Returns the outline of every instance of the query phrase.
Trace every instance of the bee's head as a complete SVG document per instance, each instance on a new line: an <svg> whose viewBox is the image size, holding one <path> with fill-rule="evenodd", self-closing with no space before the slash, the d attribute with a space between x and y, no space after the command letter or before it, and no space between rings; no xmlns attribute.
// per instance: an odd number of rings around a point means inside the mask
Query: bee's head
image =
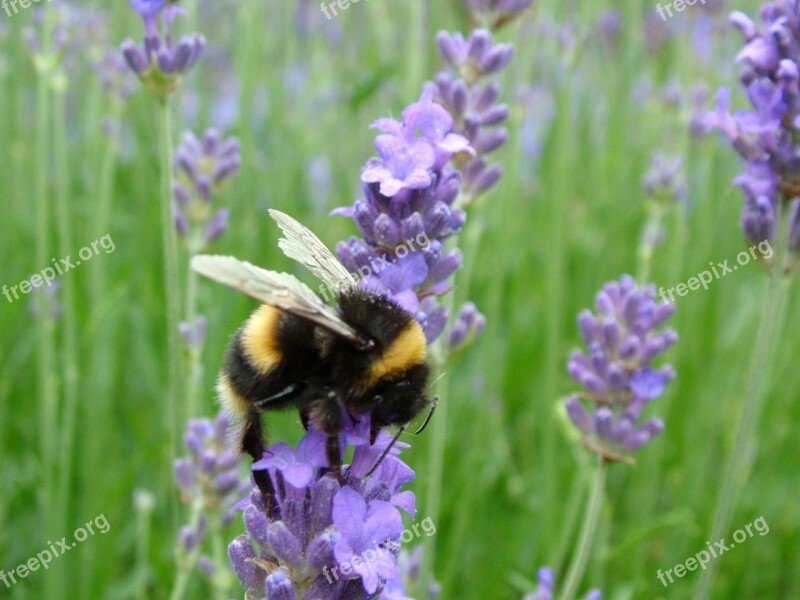
<svg viewBox="0 0 800 600"><path fill-rule="evenodd" d="M425 363L419 363L397 377L380 381L371 394L373 401L371 410L372 427L381 427L407 424L425 408L430 402L426 393L429 366Z"/></svg>

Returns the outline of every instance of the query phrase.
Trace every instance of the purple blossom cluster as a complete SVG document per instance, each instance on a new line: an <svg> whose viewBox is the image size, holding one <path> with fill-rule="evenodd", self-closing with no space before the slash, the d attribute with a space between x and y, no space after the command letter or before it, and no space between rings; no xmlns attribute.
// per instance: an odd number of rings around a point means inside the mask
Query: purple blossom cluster
<svg viewBox="0 0 800 600"><path fill-rule="evenodd" d="M733 182L742 189L744 200L740 222L746 237L754 243L766 240L774 242L779 227L788 227L790 249L795 252L800 249L800 166L798 138L800 127L800 17L795 0L779 0L763 5L761 12L762 27L757 26L751 18L739 11L731 13L731 21L742 33L746 43L735 60L744 65L740 78L752 107L730 114L730 89L720 89L717 96L717 107L704 117L705 130L717 129L725 135L735 149L747 162L746 168ZM789 225L781 222L785 218Z"/></svg>
<svg viewBox="0 0 800 600"><path fill-rule="evenodd" d="M684 201L687 193L683 160L680 156L670 157L660 152L655 152L652 157L650 166L642 180L642 187L648 199L660 203L670 205Z"/></svg>
<svg viewBox="0 0 800 600"><path fill-rule="evenodd" d="M369 416L348 419L339 441L346 455L347 445L353 447L352 462L344 466L341 481L329 470L326 455L326 437L312 426L294 450L284 443L273 444L252 469L267 470L276 491L274 502L269 506L257 488L241 505L247 533L236 538L229 546L229 554L234 570L247 591L247 598L337 600L355 600L379 597L383 600L400 600L405 592L397 560L403 528L401 510L413 518L416 512L414 493L399 489L415 477L414 472L396 455L405 444L396 443L391 452L380 460L393 438L382 432L371 445Z"/></svg>
<svg viewBox="0 0 800 600"><path fill-rule="evenodd" d="M168 30L176 16L184 12L182 8L163 0L130 0L133 9L142 17L144 26L144 39L141 47L129 39L124 41L121 47L124 56L129 66L147 88L163 102L179 85L181 77L197 63L205 47L205 38L199 34L185 35L174 45ZM164 30L163 35L159 28L159 17L163 17Z"/></svg>
<svg viewBox="0 0 800 600"><path fill-rule="evenodd" d="M570 396L566 401L567 411L572 421L582 434L584 443L591 451L608 460L627 460L627 453L639 449L662 431L665 424L658 418L651 419L640 425L639 420L646 405L662 394L666 386L676 375L670 366L653 368L652 361L677 342L677 334L671 329L657 331L675 311L672 303L656 303L656 291L654 286L639 288L630 276L626 275L619 280L607 283L596 297L597 315L585 309L578 317L579 330L589 352L575 350L569 359L568 373L586 389L584 393ZM593 410L587 410L581 395L595 406Z"/></svg>
<svg viewBox="0 0 800 600"><path fill-rule="evenodd" d="M491 79L504 69L513 57L513 46L509 44L492 44L492 34L484 29L476 29L466 39L459 33L440 32L436 37L440 55L448 69L439 73L434 84L430 84L436 101L444 106L455 119L454 131L461 134L468 140L475 153L471 156L459 156L459 163L464 181L464 203L468 204L495 185L502 176L503 170L498 164L489 165L487 156L506 143L509 134L501 125L509 117L509 106L498 102L499 88L496 82Z"/></svg>
<svg viewBox="0 0 800 600"><path fill-rule="evenodd" d="M220 208L213 212L211 200L213 196L223 191L233 177L238 174L241 163L239 141L234 137L223 139L216 129L208 129L200 140L190 131L185 132L182 141L175 154L176 181L173 188L175 201L173 206L177 231L192 255L198 253L223 234L227 228L229 212L227 208Z"/></svg>
<svg viewBox="0 0 800 600"><path fill-rule="evenodd" d="M371 159L362 171L363 195L352 207L335 209L334 213L353 218L362 236L339 243L336 250L342 262L351 272L360 275L360 287L388 296L419 319L429 342L440 336L448 317L447 312L435 298L451 289L447 280L459 267L463 258L459 249L445 250L444 241L460 231L466 219L464 211L452 205L459 195L461 175L449 164L454 155L475 155L465 136L453 133L453 119L445 109L434 101L428 88L421 97L402 112L402 120L380 119L371 125L381 132L374 142L380 157Z"/></svg>
<svg viewBox="0 0 800 600"><path fill-rule="evenodd" d="M536 593L524 596L522 600L553 600L554 596L554 587L555 579L553 571L547 567L543 567L538 570L537 576L538 586ZM584 600L601 600L602 596L601 592L595 589L587 593Z"/></svg>
<svg viewBox="0 0 800 600"><path fill-rule="evenodd" d="M188 422L184 442L189 452L189 457L175 459L174 471L182 502L193 507L193 516L190 523L181 529L179 535L179 553L185 557L199 549L207 532L209 518L219 518L222 525L230 523L235 517L234 505L250 490L250 483L240 474L241 458L233 448L229 434L232 423L226 413L220 412L213 422L207 419L193 419ZM202 563L211 564L211 560L200 556Z"/></svg>

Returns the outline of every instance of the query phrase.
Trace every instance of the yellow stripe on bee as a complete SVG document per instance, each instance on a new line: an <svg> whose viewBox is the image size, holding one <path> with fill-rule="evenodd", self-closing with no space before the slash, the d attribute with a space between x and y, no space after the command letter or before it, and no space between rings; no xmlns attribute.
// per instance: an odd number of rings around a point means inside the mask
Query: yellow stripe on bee
<svg viewBox="0 0 800 600"><path fill-rule="evenodd" d="M236 417L240 417L246 414L250 410L251 404L235 390L228 374L223 372L219 375L216 388L218 393L219 400L225 410Z"/></svg>
<svg viewBox="0 0 800 600"><path fill-rule="evenodd" d="M241 341L244 354L250 364L258 373L265 375L271 371L280 363L282 356L278 344L277 334L282 312L277 308L267 305L263 305L249 317L242 330Z"/></svg>
<svg viewBox="0 0 800 600"><path fill-rule="evenodd" d="M425 359L427 343L422 328L416 321L412 321L395 339L383 353L380 358L370 365L368 378L370 387L385 377L398 374L415 365L421 363Z"/></svg>

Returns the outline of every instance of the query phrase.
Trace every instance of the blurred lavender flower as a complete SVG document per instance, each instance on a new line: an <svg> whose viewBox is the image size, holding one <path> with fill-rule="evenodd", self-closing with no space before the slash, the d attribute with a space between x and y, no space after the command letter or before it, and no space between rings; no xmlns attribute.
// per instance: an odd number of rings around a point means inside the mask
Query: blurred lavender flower
<svg viewBox="0 0 800 600"><path fill-rule="evenodd" d="M50 76L55 89L60 92L67 88L68 77L77 70L82 60L87 57L93 63L107 45L108 21L103 13L95 7L85 9L63 1L47 6L49 31L44 31L44 13L42 8L36 8L33 12L33 25L23 28L22 35L24 41L34 58L34 64L40 75ZM50 41L49 52L45 55L42 35L47 35Z"/></svg>
<svg viewBox="0 0 800 600"><path fill-rule="evenodd" d="M207 129L201 141L190 131L185 132L182 141L175 154L176 181L174 185L174 209L176 227L191 255L201 251L226 231L229 213L227 208L222 208L212 211L211 201L213 196L223 191L232 178L238 174L241 163L241 159L238 140L232 137L223 140L216 129Z"/></svg>
<svg viewBox="0 0 800 600"><path fill-rule="evenodd" d="M401 576L387 583L378 600L413 600L407 596L407 586L419 586L424 547L420 545L409 551L402 549L397 557L397 568ZM430 600L434 600L441 595L441 586L435 581L430 583L427 592L424 597Z"/></svg>
<svg viewBox="0 0 800 600"><path fill-rule="evenodd" d="M181 338L187 348L194 349L202 348L204 343L207 326L206 317L199 315L195 317L193 326L186 321L181 321L179 325L179 330Z"/></svg>
<svg viewBox="0 0 800 600"><path fill-rule="evenodd" d="M162 102L177 88L183 75L189 72L199 59L205 46L205 38L197 33L182 37L174 46L169 31L173 20L179 14L184 13L183 9L167 2L167 0L130 0L132 8L142 17L144 26L144 38L143 45L139 46L131 39L124 40L121 47L124 56L130 67L149 90ZM159 17L163 17L163 35L159 28Z"/></svg>
<svg viewBox="0 0 800 600"><path fill-rule="evenodd" d="M476 305L471 302L467 302L462 307L455 321L448 334L448 345L451 352L461 349L468 345L482 332L486 322L485 317L477 309Z"/></svg>
<svg viewBox="0 0 800 600"><path fill-rule="evenodd" d="M800 149L797 132L800 127L800 18L795 0L779 0L764 4L761 13L763 25L760 29L746 14L737 11L730 15L731 23L739 29L745 40L745 45L735 59L744 65L740 78L752 108L730 114L730 91L723 88L718 91L716 109L706 115L704 123L707 130L716 129L723 133L737 152L747 161L746 168L734 181L743 191L742 228L747 238L754 243L764 240L774 241L778 227L793 227L793 223L786 223L792 200L800 196Z"/></svg>
<svg viewBox="0 0 800 600"><path fill-rule="evenodd" d="M682 157L668 157L659 151L652 154L650 167L644 176L642 182L642 187L647 197L652 201L669 205L684 201L686 197L686 185Z"/></svg>
<svg viewBox="0 0 800 600"><path fill-rule="evenodd" d="M669 158L659 151L652 155L650 168L642 179L642 187L645 194L647 208L649 215L642 231L639 249L640 267L640 276L644 278L649 270L649 265L656 248L661 244L665 236L663 221L664 216L678 204L684 202L686 197L686 185L683 170L683 161L681 157L673 157Z"/></svg>
<svg viewBox="0 0 800 600"><path fill-rule="evenodd" d="M51 317L56 318L62 314L63 307L58 301L60 286L58 282L54 281L45 285L33 286L31 296L28 306L29 312L35 319L39 318L43 311L47 311Z"/></svg>
<svg viewBox="0 0 800 600"><path fill-rule="evenodd" d="M345 414L345 427L340 435L344 454L348 454L344 442L354 447L352 462L344 467L341 483L327 468L326 436L311 426L294 450L282 443L271 446L252 469L268 471L277 494L271 510L259 491L254 489L249 499L241 503L247 535L240 536L229 545L229 556L235 571L250 598L302 598L311 600L368 599L398 585L397 559L403 527L400 508L412 517L416 514L414 493L399 489L414 478L414 472L395 455L407 444L398 443L373 472L369 474L392 440L391 436L380 432L373 445L369 445L370 429L368 416L352 420Z"/></svg>
<svg viewBox="0 0 800 600"><path fill-rule="evenodd" d="M131 76L124 57L118 51L109 49L95 65L95 70L102 82L104 90L115 105L119 105L124 104L132 93L134 88L134 81Z"/></svg>
<svg viewBox="0 0 800 600"><path fill-rule="evenodd" d="M553 600L554 596L554 575L552 570L546 566L539 569L537 574L538 586L536 593L524 596L522 600ZM601 600L603 594L598 590L592 590L585 596L585 600Z"/></svg>
<svg viewBox="0 0 800 600"><path fill-rule="evenodd" d="M229 434L232 424L229 416L221 411L213 422L207 419L193 419L188 422L184 443L189 452L189 457L176 459L174 466L175 477L184 503L191 504L199 498L204 510L222 510L222 521L229 522L233 515L232 508L235 503L248 493L250 488L249 483L240 476L239 468L242 463L238 454L234 449Z"/></svg>
<svg viewBox="0 0 800 600"><path fill-rule="evenodd" d="M403 111L402 122L382 118L372 125L381 131L375 143L381 157L370 160L362 173L364 197L356 201L353 207L335 209L333 213L353 218L363 237L350 239L337 245L336 251L345 266L360 279L359 286L386 295L417 317L422 324L429 342L437 338L446 324L447 312L434 299L450 289L447 280L461 264L462 256L459 250L444 251L444 240L460 231L466 219L464 211L451 207L459 192L461 176L448 164L454 153L469 155L472 151L465 138L451 131L453 120L444 108L432 101L430 90L426 90L418 100Z"/></svg>
<svg viewBox="0 0 800 600"><path fill-rule="evenodd" d="M444 106L455 119L454 131L463 135L475 151L473 156L460 155L455 158L464 178L464 204L468 204L497 183L503 172L499 165L489 165L486 156L503 145L508 137L507 131L501 125L509 116L509 105L497 103L499 88L496 82L487 80L504 69L513 57L513 47L509 44L499 44L492 46L492 34L484 29L477 29L466 39L459 33L452 34L442 31L437 36L439 53L449 70L440 72L434 84L429 84L436 101Z"/></svg>
<svg viewBox="0 0 800 600"><path fill-rule="evenodd" d="M521 16L532 4L532 0L464 0L467 6L473 21L482 26L493 30L499 28Z"/></svg>
<svg viewBox="0 0 800 600"><path fill-rule="evenodd" d="M671 367L652 368L652 361L677 341L677 334L671 329L656 331L674 313L674 305L669 303L657 304L655 286L639 288L630 276L626 275L618 281L607 283L596 298L597 316L585 310L577 317L581 335L589 350L588 354L576 349L571 355L568 368L570 375L587 390L571 396L565 401L569 417L582 434L584 443L591 451L608 460L628 460L627 453L642 447L663 430L664 424L660 419L652 419L639 426L638 421L646 405L659 396L675 375ZM596 405L593 411L587 411L579 396L585 397Z"/></svg>
<svg viewBox="0 0 800 600"><path fill-rule="evenodd" d="M182 501L192 507L188 524L182 527L178 535L177 546L177 558L179 570L189 573L197 564L214 584L224 591L230 583L222 565L214 563L212 559L202 554L204 542L209 529L213 530L215 539L219 539L221 527L232 522L235 517L234 505L249 492L251 485L240 473L241 460L239 454L234 449L229 434L231 422L226 413L220 412L213 422L207 419L195 419L188 422L184 442L189 452L189 457L176 459L174 465L174 472Z"/></svg>

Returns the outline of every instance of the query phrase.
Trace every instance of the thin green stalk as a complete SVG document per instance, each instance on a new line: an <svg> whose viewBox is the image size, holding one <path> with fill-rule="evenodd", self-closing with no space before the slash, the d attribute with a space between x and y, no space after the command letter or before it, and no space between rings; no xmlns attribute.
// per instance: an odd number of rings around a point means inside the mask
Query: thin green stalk
<svg viewBox="0 0 800 600"><path fill-rule="evenodd" d="M558 395L558 383L563 374L562 329L565 306L566 221L567 179L562 174L568 172L572 161L572 145L563 141L571 139L571 112L572 100L571 83L568 79L560 86L558 103L559 109L553 140L559 140L554 151L553 164L545 173L552 187L541 190L546 198L544 221L548 224L549 239L546 246L549 250L545 263L546 296L545 301L545 347L542 397L547 407ZM537 429L543 428L542 461L544 497L543 505L547 511L556 510L560 505L558 498L557 466L558 455L556 448L558 428L553 421L552 412L546 411L542 423ZM547 519L543 527L543 538L552 544L555 535L557 519ZM532 419L536 411L531 411Z"/></svg>
<svg viewBox="0 0 800 600"><path fill-rule="evenodd" d="M172 591L168 600L183 600L186 596L187 589L193 572L200 554L201 543L196 543L194 548L182 557L183 550L181 547L175 548L178 556L178 561L176 576ZM189 522L189 526L192 531L197 531L199 522L203 509L204 498L199 493L193 500Z"/></svg>
<svg viewBox="0 0 800 600"><path fill-rule="evenodd" d="M109 232L112 193L119 141L120 122L115 114L107 136L107 140L102 153L99 182L97 195L93 201L91 234L97 239ZM106 281L106 261L97 261L92 267L90 274L90 292L93 310L99 310L108 288ZM98 349L99 353L104 353L105 349Z"/></svg>
<svg viewBox="0 0 800 600"><path fill-rule="evenodd" d="M51 535L57 534L58 512L55 502L58 455L58 386L57 371L54 367L56 354L55 321L52 310L54 300L47 293L41 293L38 299L39 314L36 320L36 351L39 413L41 421L39 430L42 471L41 484L41 508L45 530ZM36 160L37 170L34 178L36 194L35 227L35 270L39 270L50 264L49 227L50 229L47 183L49 179L49 149L48 137L50 106L49 82L55 66L55 58L50 51L50 11L45 11L41 33L43 48L35 58L37 70L36 131ZM57 599L61 588L58 572L45 579L45 597Z"/></svg>
<svg viewBox="0 0 800 600"><path fill-rule="evenodd" d="M71 277L61 286L61 302L62 306L61 323L63 333L61 358L60 363L63 376L63 405L60 421L61 425L59 454L60 460L58 476L59 486L58 497L59 531L65 531L69 519L71 478L78 405L78 388L79 382L77 320L75 296L76 277ZM56 187L56 211L59 239L59 253L65 257L74 253L73 237L72 233L73 213L70 194L69 169L67 158L68 151L66 135L64 107L65 90L61 89L56 92L53 115Z"/></svg>
<svg viewBox="0 0 800 600"><path fill-rule="evenodd" d="M209 524L211 536L213 562L216 567L213 582L214 596L216 600L226 600L230 595L230 588L233 581L230 569L226 549L226 545L221 520L216 514L211 517Z"/></svg>
<svg viewBox="0 0 800 600"><path fill-rule="evenodd" d="M172 134L169 101L163 101L160 107L160 147L161 161L160 170L161 192L161 217L164 270L164 290L166 307L167 365L168 396L167 401L167 422L170 457L168 463L168 482L172 479L171 467L176 456L179 424L182 420L183 414L179 412L179 402L182 397L181 384L184 374L179 335L180 309L180 291L177 235L173 215L173 179ZM177 503L173 496L171 504L173 519L177 516Z"/></svg>
<svg viewBox="0 0 800 600"><path fill-rule="evenodd" d="M96 475L110 459L107 439L104 429L113 420L109 413L113 397L111 387L113 379L113 360L108 357L113 344L113 327L109 318L110 309L114 304L111 298L112 285L108 277L109 260L97 258L89 266L89 298L90 316L89 337L91 341L91 365L87 371L91 373L92 399L91 407L85 406L80 418L85 428L85 434L82 440L82 489L89 489L95 482ZM121 108L115 108L111 128L106 137L97 143L100 167L97 185L92 197L91 224L88 239L96 240L106 234L110 234L110 217L114 176L118 155ZM92 576L96 562L89 557L81 560L80 573L81 588L78 597L89 597ZM91 494L81 494L81 514L96 514L97 498ZM83 551L93 554L95 550L93 546Z"/></svg>
<svg viewBox="0 0 800 600"><path fill-rule="evenodd" d="M776 264L766 285L755 348L744 396L744 402L733 449L723 475L723 485L718 499L714 520L709 539L713 542L725 536L732 516L748 478L757 441L755 435L766 395L764 389L777 349L777 337L783 330L790 288L789 281L784 278L780 264ZM700 576L695 596L695 600L705 600L711 593L718 561L712 561Z"/></svg>
<svg viewBox="0 0 800 600"><path fill-rule="evenodd" d="M186 404L189 416L194 417L199 415L198 401L201 393L202 373L201 355L202 351L202 340L198 340L196 335L197 305L197 292L198 274L188 268L186 277L187 281L185 315L189 326L191 343L188 344L187 357L188 366L186 370L188 378L186 388Z"/></svg>
<svg viewBox="0 0 800 600"><path fill-rule="evenodd" d="M596 466L594 479L579 540L574 557L558 600L573 600L586 568L594 540L594 536L601 510L605 493L605 484L608 465L603 459L599 458Z"/></svg>
<svg viewBox="0 0 800 600"><path fill-rule="evenodd" d="M429 516L434 523L438 522L441 509L441 499L445 446L447 431L447 420L449 392L450 384L449 379L445 376L437 384L435 392L438 396L438 402L436 413L429 424L430 434L430 440L428 466L426 477L425 513ZM427 536L424 541L424 558L420 580L420 590L426 590L433 581L436 552L436 543L435 536ZM433 356L434 372L443 372L446 353L443 335L434 344L432 351ZM451 294L445 303L451 315L453 302Z"/></svg>

